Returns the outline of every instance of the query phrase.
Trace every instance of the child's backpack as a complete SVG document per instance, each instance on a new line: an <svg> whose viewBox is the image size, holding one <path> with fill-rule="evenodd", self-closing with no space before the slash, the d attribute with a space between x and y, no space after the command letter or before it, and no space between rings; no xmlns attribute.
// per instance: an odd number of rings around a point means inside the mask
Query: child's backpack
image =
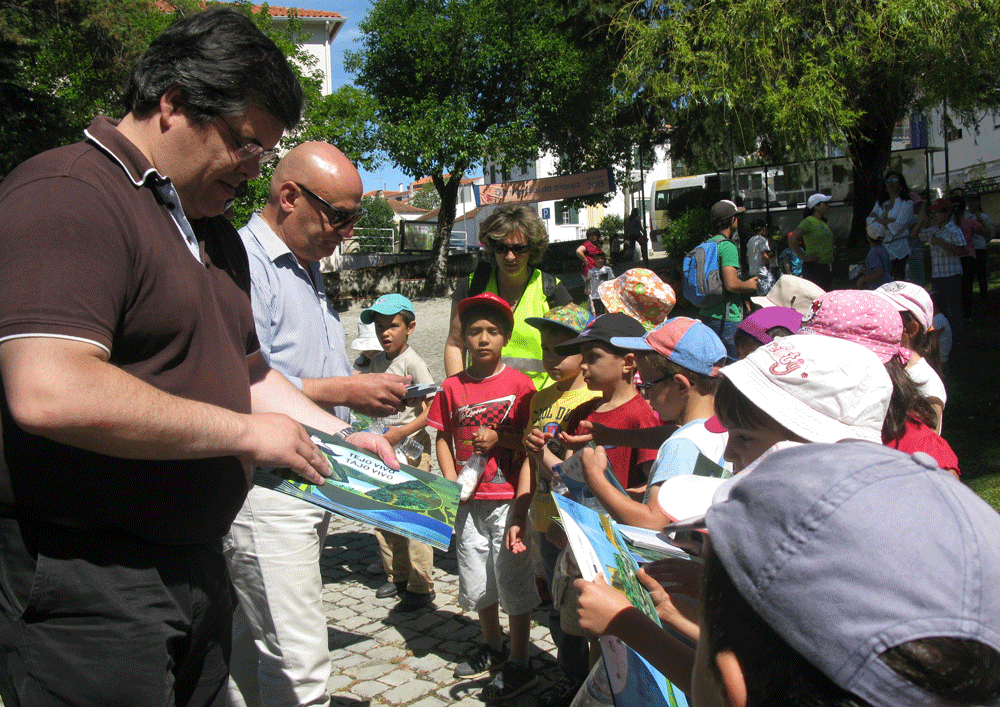
<svg viewBox="0 0 1000 707"><path fill-rule="evenodd" d="M725 290L723 286L718 243L726 238L720 234L703 242L686 254L683 260L683 295L690 303L700 308L711 307L721 303L725 300Z"/></svg>

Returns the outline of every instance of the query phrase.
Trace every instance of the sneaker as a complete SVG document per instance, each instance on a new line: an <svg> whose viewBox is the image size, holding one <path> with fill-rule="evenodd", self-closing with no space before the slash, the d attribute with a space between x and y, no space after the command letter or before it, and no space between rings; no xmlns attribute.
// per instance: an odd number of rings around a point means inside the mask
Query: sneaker
<svg viewBox="0 0 1000 707"><path fill-rule="evenodd" d="M484 689L481 694L481 699L488 702L508 700L520 694L537 683L539 679L529 662L528 666L521 666L507 660L503 665L500 671Z"/></svg>
<svg viewBox="0 0 1000 707"><path fill-rule="evenodd" d="M497 651L484 643L472 654L467 662L460 663L455 669L453 674L455 678L475 679L496 671L500 669L506 658L506 654L504 650Z"/></svg>

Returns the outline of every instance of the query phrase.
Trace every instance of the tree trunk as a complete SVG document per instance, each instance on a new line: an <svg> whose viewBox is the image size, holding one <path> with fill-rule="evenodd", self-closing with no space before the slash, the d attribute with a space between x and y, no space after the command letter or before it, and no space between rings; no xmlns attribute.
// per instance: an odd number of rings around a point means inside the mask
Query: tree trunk
<svg viewBox="0 0 1000 707"><path fill-rule="evenodd" d="M879 193L882 178L889 165L894 124L866 117L848 136L848 143L853 169L854 193L852 223L849 246L854 247L865 243L866 219L875 203Z"/></svg>
<svg viewBox="0 0 1000 707"><path fill-rule="evenodd" d="M425 283L423 294L428 297L439 297L449 294L450 290L448 278L448 259L450 239L455 217L458 190L463 173L457 172L450 175L446 182L442 176L433 175L432 179L441 201L438 217L438 227L432 247L433 258Z"/></svg>

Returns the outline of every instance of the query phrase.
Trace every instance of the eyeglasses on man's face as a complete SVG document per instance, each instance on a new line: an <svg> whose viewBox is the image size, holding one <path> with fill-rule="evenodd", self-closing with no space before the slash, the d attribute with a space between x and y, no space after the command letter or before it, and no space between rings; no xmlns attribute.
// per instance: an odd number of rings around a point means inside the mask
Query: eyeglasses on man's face
<svg viewBox="0 0 1000 707"><path fill-rule="evenodd" d="M499 241L493 241L492 246L494 253L505 257L509 253L513 253L516 257L527 253L530 251L530 245L526 244L520 244L508 245Z"/></svg>
<svg viewBox="0 0 1000 707"><path fill-rule="evenodd" d="M233 152L239 161L249 161L257 159L261 165L266 164L272 161L276 158L277 154L275 149L266 149L261 145L245 139L221 116L217 116L218 120L224 124L229 132L232 139L239 147Z"/></svg>
<svg viewBox="0 0 1000 707"><path fill-rule="evenodd" d="M336 228L353 225L365 215L363 209L351 212L340 210L335 207L311 190L298 182L294 182L298 188L321 204L326 208L324 212L332 228Z"/></svg>

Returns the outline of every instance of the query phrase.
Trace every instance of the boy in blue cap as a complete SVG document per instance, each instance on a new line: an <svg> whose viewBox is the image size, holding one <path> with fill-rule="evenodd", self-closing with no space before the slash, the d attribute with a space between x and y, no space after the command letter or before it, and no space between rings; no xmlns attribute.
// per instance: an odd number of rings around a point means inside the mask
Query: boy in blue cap
<svg viewBox="0 0 1000 707"><path fill-rule="evenodd" d="M432 384L434 380L425 362L407 343L416 328L415 314L411 300L399 294L394 293L381 296L359 316L362 324L374 324L375 336L382 348L371 360L369 371L373 373L390 373L411 377L414 385ZM433 549L428 545L393 533L375 530L375 534L379 542L381 557L387 581L376 590L376 598L388 598L403 593L403 598L395 608L399 611L413 611L429 604L435 596L433 585ZM398 414L382 420L387 426L383 436L395 447L408 438L422 447L419 456L407 457L407 462L425 471L431 468L430 439L425 427L430 404L426 398L418 398L414 404L405 406Z"/></svg>

